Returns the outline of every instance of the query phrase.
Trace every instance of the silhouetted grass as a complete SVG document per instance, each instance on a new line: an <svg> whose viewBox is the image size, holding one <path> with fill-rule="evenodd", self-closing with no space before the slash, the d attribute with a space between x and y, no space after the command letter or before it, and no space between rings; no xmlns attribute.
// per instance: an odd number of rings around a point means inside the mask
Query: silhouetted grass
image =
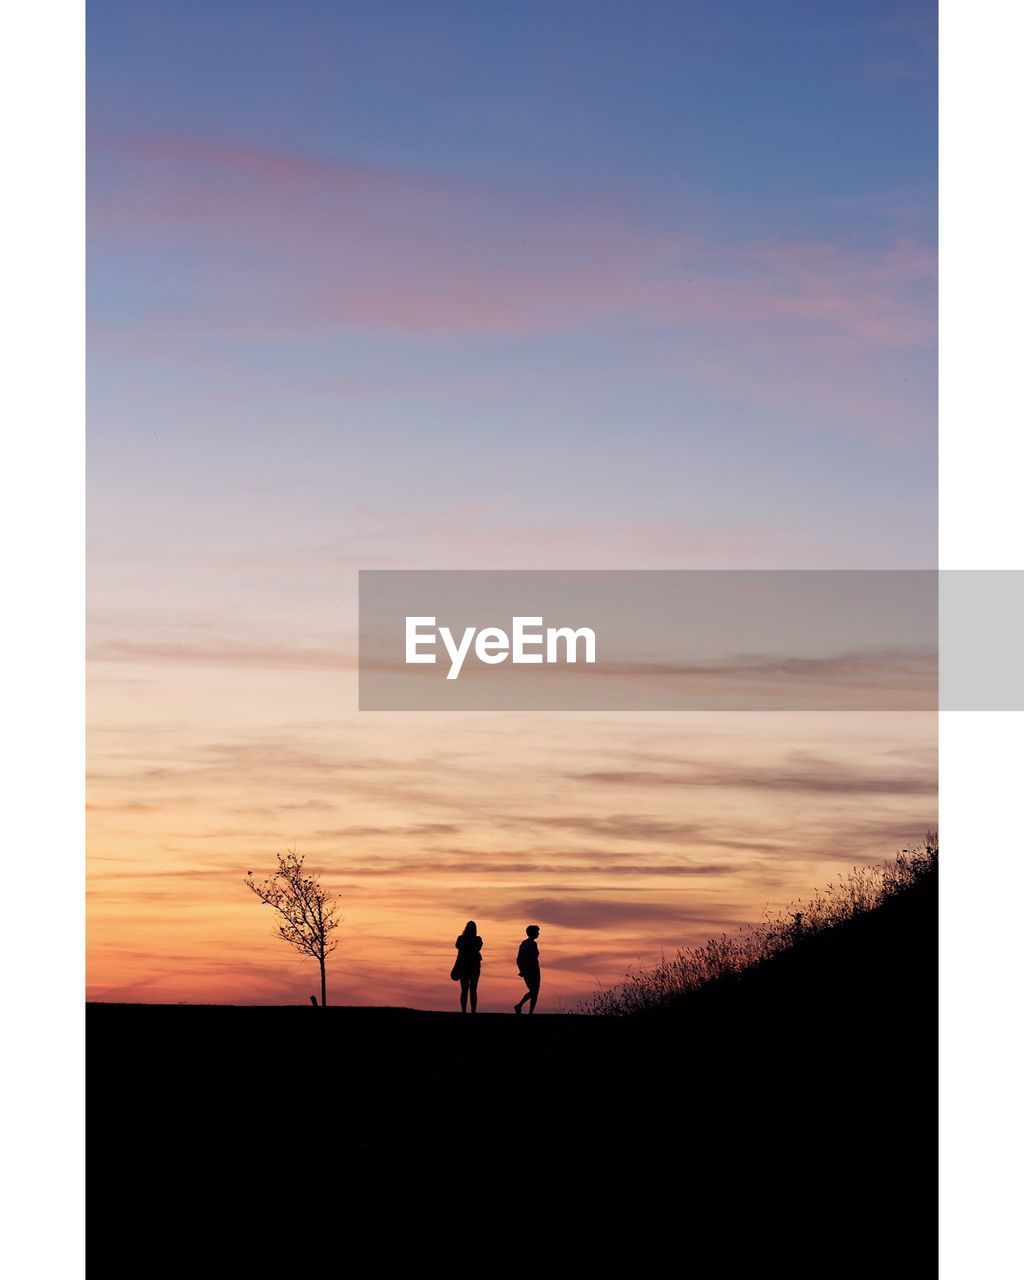
<svg viewBox="0 0 1024 1280"><path fill-rule="evenodd" d="M776 916L756 925L710 939L702 946L683 948L653 967L641 968L628 974L622 983L597 993L576 1007L575 1012L608 1016L625 1016L665 1009L683 997L730 978L746 974L815 937L844 928L854 920L922 887L938 876L938 845L936 835L928 833L922 845L901 851L893 861L856 869L815 891L809 900L797 900Z"/></svg>

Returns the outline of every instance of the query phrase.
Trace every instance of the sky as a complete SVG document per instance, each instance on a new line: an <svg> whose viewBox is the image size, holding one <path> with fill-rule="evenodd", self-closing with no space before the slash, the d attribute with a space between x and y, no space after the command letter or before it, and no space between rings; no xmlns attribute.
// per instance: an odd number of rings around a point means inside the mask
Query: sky
<svg viewBox="0 0 1024 1280"><path fill-rule="evenodd" d="M355 710L356 575L361 568L929 568L936 559L935 284L935 15L931 3L697 3L127 3L93 0L88 23L90 996L101 999L281 1002L314 991L308 963L287 953L241 879L295 846L341 896L345 915L332 998L447 1007L452 939L471 915L485 937L482 1008L501 1008L519 995L513 960L523 924L541 923L547 1007L562 1005L681 944L762 916L856 862L889 856L934 823L935 719L928 715L375 714Z"/></svg>

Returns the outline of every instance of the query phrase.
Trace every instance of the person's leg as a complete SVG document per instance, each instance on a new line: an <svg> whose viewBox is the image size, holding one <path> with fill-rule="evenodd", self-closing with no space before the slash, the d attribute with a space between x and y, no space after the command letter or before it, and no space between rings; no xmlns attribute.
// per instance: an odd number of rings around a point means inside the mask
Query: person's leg
<svg viewBox="0 0 1024 1280"><path fill-rule="evenodd" d="M529 1011L532 1015L538 997L540 981L538 977L535 981L532 977L524 977L527 989L522 998L515 1007L517 1012L521 1012L523 1006L529 1001L530 1005Z"/></svg>
<svg viewBox="0 0 1024 1280"><path fill-rule="evenodd" d="M460 1002L461 1010L464 1014L467 1009L467 999L469 991L469 979L465 977L460 978Z"/></svg>
<svg viewBox="0 0 1024 1280"><path fill-rule="evenodd" d="M479 974L471 976L469 982L470 1004L472 1013L477 1013L477 993L479 978Z"/></svg>

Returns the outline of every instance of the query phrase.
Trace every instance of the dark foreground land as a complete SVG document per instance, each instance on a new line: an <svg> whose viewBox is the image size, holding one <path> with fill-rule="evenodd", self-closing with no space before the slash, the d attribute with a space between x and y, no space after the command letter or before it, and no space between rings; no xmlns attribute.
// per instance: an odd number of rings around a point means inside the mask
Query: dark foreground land
<svg viewBox="0 0 1024 1280"><path fill-rule="evenodd" d="M93 1006L88 1009L89 1241L92 1276L147 1276L167 1267L192 1276L341 1273L363 1257L359 1270L485 1267L606 1272L642 1267L738 1276L754 1268L789 1275L931 1276L935 1275L935 900L929 891L892 903L735 981L690 997L670 1013L634 1018L442 1014L400 1009Z"/></svg>

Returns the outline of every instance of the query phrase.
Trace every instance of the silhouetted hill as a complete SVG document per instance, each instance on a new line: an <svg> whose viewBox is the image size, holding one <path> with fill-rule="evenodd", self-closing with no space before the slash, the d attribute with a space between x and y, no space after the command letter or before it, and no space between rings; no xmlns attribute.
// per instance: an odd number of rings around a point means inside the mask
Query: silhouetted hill
<svg viewBox="0 0 1024 1280"><path fill-rule="evenodd" d="M91 1244L97 1276L139 1275L139 1235L198 1275L270 1274L270 1248L291 1233L305 1270L344 1265L348 1249L370 1247L379 1266L463 1265L463 1237L474 1230L507 1265L558 1268L714 1267L726 1278L769 1267L791 1275L931 1276L935 1274L936 870L875 905L820 929L802 921L785 946L736 974L720 976L632 1017L461 1015L395 1009L89 1006L88 1015ZM554 1233L538 1256L533 1231ZM202 1270L195 1271L195 1248L203 1233Z"/></svg>
<svg viewBox="0 0 1024 1280"><path fill-rule="evenodd" d="M907 1037L925 1018L925 1027L934 1026L937 958L938 879L937 868L878 905L809 934L739 974L715 979L699 990L669 998L665 1010L675 1017L743 1018L751 1027L783 1022L796 1028L802 1022L812 1023L819 1033L828 1026L846 1037L856 1030Z"/></svg>
<svg viewBox="0 0 1024 1280"><path fill-rule="evenodd" d="M778 995L814 995L820 983L822 998L832 1000L837 981L853 1000L884 1001L888 993L876 984L886 976L934 973L937 939L938 843L933 835L922 846L902 851L892 862L856 868L761 924L708 940L703 946L685 948L654 966L631 972L621 984L602 990L580 1006L581 1012L619 1016L674 1010L691 1014L697 1009L746 992L754 997L750 1008L755 1011L778 985Z"/></svg>

